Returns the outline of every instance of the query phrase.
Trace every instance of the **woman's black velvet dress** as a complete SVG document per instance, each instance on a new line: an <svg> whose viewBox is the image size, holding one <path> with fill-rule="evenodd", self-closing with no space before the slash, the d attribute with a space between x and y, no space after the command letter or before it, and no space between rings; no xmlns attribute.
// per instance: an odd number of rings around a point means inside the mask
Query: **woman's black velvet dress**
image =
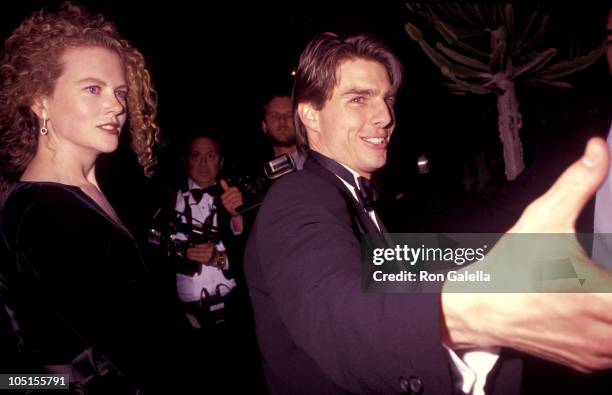
<svg viewBox="0 0 612 395"><path fill-rule="evenodd" d="M7 312L17 339L19 352L25 364L23 371L29 373L54 371L58 365L71 365L79 370L80 379L97 381L101 386L122 386L146 389L151 383L168 377L160 360L164 355L163 315L156 309L156 297L151 292L149 277L138 245L129 232L115 222L88 196L77 187L49 182L20 182L14 185L5 202L0 219L0 301Z"/></svg>

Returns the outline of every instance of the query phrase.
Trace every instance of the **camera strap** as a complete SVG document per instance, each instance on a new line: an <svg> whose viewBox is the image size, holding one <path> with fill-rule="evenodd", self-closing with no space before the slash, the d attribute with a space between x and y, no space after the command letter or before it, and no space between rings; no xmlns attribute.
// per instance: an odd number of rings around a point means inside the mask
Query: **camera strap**
<svg viewBox="0 0 612 395"><path fill-rule="evenodd" d="M191 207L189 203L189 198L190 194L188 193L183 195L184 199L184 207L183 214L187 224L191 225L192 223L192 212Z"/></svg>

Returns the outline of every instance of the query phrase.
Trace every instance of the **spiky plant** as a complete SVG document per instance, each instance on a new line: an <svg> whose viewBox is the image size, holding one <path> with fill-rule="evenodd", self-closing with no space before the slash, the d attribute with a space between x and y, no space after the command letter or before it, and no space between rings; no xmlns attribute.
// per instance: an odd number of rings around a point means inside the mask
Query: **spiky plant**
<svg viewBox="0 0 612 395"><path fill-rule="evenodd" d="M539 87L572 88L571 84L563 78L592 65L606 50L603 45L582 56L555 60L559 51L553 47L539 48L551 22L549 16L541 13L539 7L534 9L518 8L523 6L508 4L493 4L407 3L408 9L424 18L440 35L445 43L438 41L433 45L423 37L420 28L408 22L404 27L411 39L417 42L426 54L449 81L444 84L455 94L497 94L498 128L503 147L506 178L513 181L524 169L522 146L519 133L523 123L516 93L516 83L522 83ZM514 18L521 10L520 15L528 14L528 18Z"/></svg>

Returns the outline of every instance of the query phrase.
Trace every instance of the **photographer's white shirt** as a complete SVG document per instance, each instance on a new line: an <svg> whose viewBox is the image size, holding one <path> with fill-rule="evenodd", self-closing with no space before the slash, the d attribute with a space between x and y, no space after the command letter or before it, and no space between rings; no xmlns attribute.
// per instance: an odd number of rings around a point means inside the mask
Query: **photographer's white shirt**
<svg viewBox="0 0 612 395"><path fill-rule="evenodd" d="M192 276L176 273L177 291L179 299L184 302L190 302L199 301L202 294L202 289L206 289L211 296L216 293L217 287L222 296L226 294L237 285L234 279L227 279L221 269L211 266L201 265L201 271ZM185 197L188 197L188 203L191 208L192 222L195 224L200 224L204 222L209 215L211 210L214 206L214 198L208 194L204 194L199 204L197 204L190 192L177 191L177 196L175 210L183 214L185 207ZM217 251L226 251L221 241L214 246ZM188 181L189 190L199 188L190 178ZM185 240L188 238L182 233L177 233L175 237L180 240ZM213 225L218 226L216 212L213 219ZM229 267L230 261L226 265L225 270ZM185 223L186 219L182 217L182 222Z"/></svg>

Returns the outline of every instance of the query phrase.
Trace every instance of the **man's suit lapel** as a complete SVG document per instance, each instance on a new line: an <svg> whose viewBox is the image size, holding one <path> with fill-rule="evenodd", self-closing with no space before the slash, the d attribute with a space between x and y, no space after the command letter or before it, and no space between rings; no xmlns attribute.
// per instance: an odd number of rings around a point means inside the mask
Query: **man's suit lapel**
<svg viewBox="0 0 612 395"><path fill-rule="evenodd" d="M358 234L356 234L358 237L364 234L371 234L369 235L379 234L386 231L381 221L379 221L380 231L376 225L343 183L337 176L317 163L311 160L309 160L305 163L304 168L317 174L331 183L340 191L346 202L354 224L354 228L357 228Z"/></svg>
<svg viewBox="0 0 612 395"><path fill-rule="evenodd" d="M380 220L379 223L381 226L380 231L373 221L347 188L337 176L314 161L308 160L304 166L304 170L312 171L333 184L341 193L344 198L351 217L355 237L363 243L362 248L368 249L392 247L392 243L385 237L387 233L381 233L381 231L386 232ZM370 265L368 274L364 276L365 282L362 284L365 290L370 287L372 282L372 273L376 268ZM362 238L367 234L368 238Z"/></svg>

